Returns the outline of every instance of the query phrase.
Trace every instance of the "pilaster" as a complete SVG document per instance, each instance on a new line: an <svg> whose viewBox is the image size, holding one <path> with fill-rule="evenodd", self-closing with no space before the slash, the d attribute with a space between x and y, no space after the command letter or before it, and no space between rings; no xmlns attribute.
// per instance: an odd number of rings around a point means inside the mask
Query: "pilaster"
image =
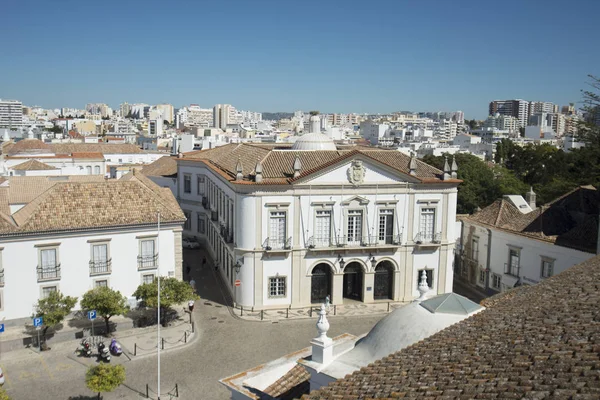
<svg viewBox="0 0 600 400"><path fill-rule="evenodd" d="M182 228L181 227L173 229L174 243L174 268L175 278L179 280L183 280L183 276L182 267L183 262L182 239Z"/></svg>
<svg viewBox="0 0 600 400"><path fill-rule="evenodd" d="M374 281L375 273L373 272L368 272L364 274L363 298L363 303L373 303L374 301ZM368 290L369 287L372 290Z"/></svg>
<svg viewBox="0 0 600 400"><path fill-rule="evenodd" d="M332 304L343 304L343 281L344 273L338 274L332 274Z"/></svg>

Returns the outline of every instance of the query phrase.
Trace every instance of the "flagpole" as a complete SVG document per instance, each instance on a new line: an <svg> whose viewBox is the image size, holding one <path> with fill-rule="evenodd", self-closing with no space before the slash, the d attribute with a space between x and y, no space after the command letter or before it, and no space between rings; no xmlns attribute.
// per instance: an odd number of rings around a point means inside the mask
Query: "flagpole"
<svg viewBox="0 0 600 400"><path fill-rule="evenodd" d="M156 255L157 276L158 276L157 282L158 286L158 301L157 322L158 320L157 329L157 351L158 355L157 370L157 386L158 400L160 400L161 387L160 386L160 352L161 348L160 327L161 324L160 293L161 288L160 283L160 265L159 261L160 247L160 210L157 214L158 218L157 226Z"/></svg>

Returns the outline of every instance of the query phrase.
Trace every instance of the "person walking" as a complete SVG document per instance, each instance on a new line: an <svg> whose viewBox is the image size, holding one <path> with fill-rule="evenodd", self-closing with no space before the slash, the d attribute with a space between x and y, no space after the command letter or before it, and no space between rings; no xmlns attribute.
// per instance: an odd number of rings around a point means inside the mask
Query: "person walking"
<svg viewBox="0 0 600 400"><path fill-rule="evenodd" d="M194 279L191 279L190 282L190 284L195 294L196 290L196 283Z"/></svg>

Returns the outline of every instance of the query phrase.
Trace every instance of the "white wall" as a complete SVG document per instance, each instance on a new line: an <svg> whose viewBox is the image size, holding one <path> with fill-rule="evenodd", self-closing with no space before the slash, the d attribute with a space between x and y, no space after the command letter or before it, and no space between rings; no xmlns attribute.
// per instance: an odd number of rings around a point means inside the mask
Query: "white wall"
<svg viewBox="0 0 600 400"><path fill-rule="evenodd" d="M45 239L35 238L23 238L19 240L0 239L0 244L5 286L1 289L3 299L0 319L11 319L28 317L32 314L33 306L41 296L41 287L46 286L57 286L61 292L67 295L81 297L85 292L94 287L94 281L100 279L109 279L108 285L129 298L141 282L142 274L155 273L157 269L138 271L137 257L139 253L139 236L156 235L156 229L140 229L136 231L74 234L70 236L64 235L54 235ZM58 261L60 265L60 280L38 282L37 273L40 245L60 243L58 247ZM106 275L90 276L89 262L91 258L91 244L88 240L104 240L109 240L109 256L112 260L111 274ZM168 276L175 273L175 239L173 228L163 227L160 233L160 241L159 258L161 275Z"/></svg>

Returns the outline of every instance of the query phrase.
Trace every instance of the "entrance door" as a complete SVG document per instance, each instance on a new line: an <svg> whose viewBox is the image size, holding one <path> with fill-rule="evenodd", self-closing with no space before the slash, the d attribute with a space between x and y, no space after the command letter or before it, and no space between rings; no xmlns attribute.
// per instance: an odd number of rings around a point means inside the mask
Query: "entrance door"
<svg viewBox="0 0 600 400"><path fill-rule="evenodd" d="M385 260L377 265L375 270L374 287L374 300L389 299L393 299L393 295L392 290L393 268Z"/></svg>
<svg viewBox="0 0 600 400"><path fill-rule="evenodd" d="M331 271L329 266L325 264L319 264L314 268L312 272L311 283L311 303L324 303L327 296L329 295L331 299Z"/></svg>
<svg viewBox="0 0 600 400"><path fill-rule="evenodd" d="M363 274L362 269L359 265L355 264L349 264L344 270L343 287L344 285L343 297L352 299L362 301L363 278Z"/></svg>

